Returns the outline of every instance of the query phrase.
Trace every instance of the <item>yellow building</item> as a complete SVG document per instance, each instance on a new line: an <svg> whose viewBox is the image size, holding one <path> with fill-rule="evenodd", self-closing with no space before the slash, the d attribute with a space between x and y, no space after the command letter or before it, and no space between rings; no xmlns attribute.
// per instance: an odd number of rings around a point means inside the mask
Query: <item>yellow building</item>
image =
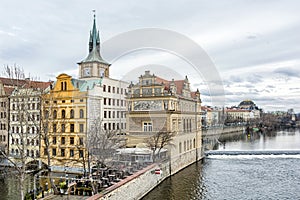
<svg viewBox="0 0 300 200"><path fill-rule="evenodd" d="M87 123L86 113L87 105L87 91L80 91L79 87L83 85L83 82L79 82L66 74L60 74L57 78L54 88L47 94L43 98L43 123L42 121L43 130L41 144L41 156L44 163L48 165L47 161L48 151L51 159L50 167L55 171L64 171L65 169L69 171L80 171L85 168L87 169L86 136L87 137L86 131ZM45 139L49 140L49 145L45 144ZM74 83L82 83L78 84L74 85Z"/></svg>

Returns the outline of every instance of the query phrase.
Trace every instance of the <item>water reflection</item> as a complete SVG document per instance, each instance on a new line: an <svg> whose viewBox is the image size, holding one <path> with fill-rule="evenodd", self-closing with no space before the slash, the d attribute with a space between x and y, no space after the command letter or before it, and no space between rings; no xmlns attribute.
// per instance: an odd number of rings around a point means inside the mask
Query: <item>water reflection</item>
<svg viewBox="0 0 300 200"><path fill-rule="evenodd" d="M219 157L206 158L203 163L199 162L188 167L165 181L142 199L145 200L163 199L165 200L198 199L200 200L213 199L299 199L298 188L300 188L300 156L238 156L234 157L225 156ZM300 149L300 135L299 130L285 130L287 131L272 132L265 134L255 133L249 136L244 134L227 136L223 136L219 139L220 143L216 146L219 150L282 150L287 149L291 150Z"/></svg>
<svg viewBox="0 0 300 200"><path fill-rule="evenodd" d="M172 200L193 199L202 198L203 193L203 189L202 185L203 181L201 181L202 164L203 163L199 162L192 165L171 177L167 178L165 181L152 191L145 197L141 200L156 200L161 199L168 200L168 199Z"/></svg>

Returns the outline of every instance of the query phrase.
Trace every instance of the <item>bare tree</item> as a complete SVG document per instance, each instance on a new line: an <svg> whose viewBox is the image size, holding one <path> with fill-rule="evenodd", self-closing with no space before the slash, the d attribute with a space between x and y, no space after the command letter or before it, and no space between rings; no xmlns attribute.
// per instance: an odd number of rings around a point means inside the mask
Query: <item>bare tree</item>
<svg viewBox="0 0 300 200"><path fill-rule="evenodd" d="M165 131L158 131L151 136L145 139L145 142L149 149L150 148L152 150L152 154L153 162L155 162L161 151L165 146L170 145L173 138L175 136L175 132Z"/></svg>
<svg viewBox="0 0 300 200"><path fill-rule="evenodd" d="M8 78L2 78L2 82L5 80L6 87L10 87L11 92L8 96L9 100L9 125L8 129L9 133L9 140L8 140L10 148L8 152L0 150L1 155L9 162L12 172L10 174L15 176L19 183L20 198L24 199L25 184L27 177L27 163L35 163L35 169L38 169L39 152L40 110L40 97L47 85L45 82L34 81L29 78L25 79L25 75L22 69L16 66L11 67L7 66L4 69L5 73Z"/></svg>
<svg viewBox="0 0 300 200"><path fill-rule="evenodd" d="M118 135L119 131L115 130L105 130L102 124L103 124L103 120L100 119L100 118L96 118L98 119L92 120L90 125L89 127L87 145L89 156L90 161L89 162L95 163L97 166L97 171L98 173L100 167L110 167L114 164L109 161L112 161L113 156L117 149L120 148L125 147L126 143L126 141L123 135ZM97 188L95 188L92 184L94 193L97 193Z"/></svg>
<svg viewBox="0 0 300 200"><path fill-rule="evenodd" d="M48 178L50 182L51 187L55 194L59 194L59 190L55 184L53 177L53 173L51 169L54 164L52 159L55 159L56 155L53 155L53 151L51 154L52 146L57 145L58 141L57 142L56 136L60 135L65 132L68 127L68 118L69 118L68 114L60 119L58 116L58 106L54 102L58 99L50 92L46 92L42 97L42 109L41 136L40 134L43 150L40 152L43 152L43 155L41 155L42 160L46 161L47 167L48 165L47 172ZM68 164L67 162L66 160L66 164Z"/></svg>

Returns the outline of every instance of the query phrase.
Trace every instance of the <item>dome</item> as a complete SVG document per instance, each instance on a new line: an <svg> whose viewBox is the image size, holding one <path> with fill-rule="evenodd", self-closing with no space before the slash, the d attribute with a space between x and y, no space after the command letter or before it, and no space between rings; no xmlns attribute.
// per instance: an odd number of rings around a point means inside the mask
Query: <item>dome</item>
<svg viewBox="0 0 300 200"><path fill-rule="evenodd" d="M241 102L240 103L238 107L240 108L247 109L256 107L255 103L251 100L245 100Z"/></svg>

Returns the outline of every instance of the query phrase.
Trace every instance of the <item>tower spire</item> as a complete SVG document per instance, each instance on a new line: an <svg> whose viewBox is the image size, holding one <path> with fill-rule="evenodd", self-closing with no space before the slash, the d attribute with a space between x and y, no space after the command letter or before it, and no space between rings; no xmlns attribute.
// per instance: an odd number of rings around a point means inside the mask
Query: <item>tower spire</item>
<svg viewBox="0 0 300 200"><path fill-rule="evenodd" d="M89 45L89 54L86 59L85 59L81 62L99 62L103 63L108 64L107 62L102 59L100 52L100 37L99 30L97 30L96 21L96 10L93 10L93 26L91 32L90 30Z"/></svg>

